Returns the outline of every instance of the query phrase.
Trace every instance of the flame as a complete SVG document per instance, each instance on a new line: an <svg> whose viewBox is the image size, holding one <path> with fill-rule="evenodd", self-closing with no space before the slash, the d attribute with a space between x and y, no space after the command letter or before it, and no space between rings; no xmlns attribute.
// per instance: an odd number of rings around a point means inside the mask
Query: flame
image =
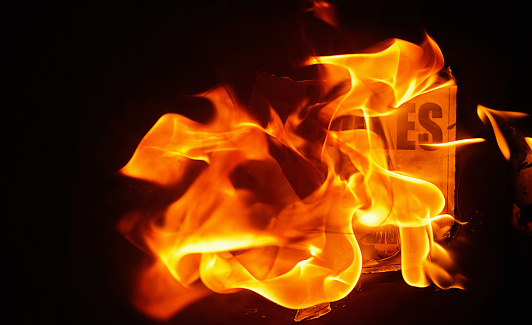
<svg viewBox="0 0 532 325"><path fill-rule="evenodd" d="M525 140L528 146L529 150L532 150L532 137L525 137Z"/></svg>
<svg viewBox="0 0 532 325"><path fill-rule="evenodd" d="M477 113L480 118L486 125L490 124L492 126L497 144L501 152L506 160L510 162L511 152L508 142L504 133L501 128L500 124L508 124L508 120L513 119L521 119L529 117L531 115L524 113L518 112L504 111L504 112L491 109L481 105L477 105ZM525 140L528 144L530 146L528 139L525 138Z"/></svg>
<svg viewBox="0 0 532 325"><path fill-rule="evenodd" d="M455 273L451 256L433 238L438 219L453 217L440 215L446 203L441 192L434 184L390 170L384 138L371 129L370 118L395 113L402 104L418 95L453 83L452 79L439 76L444 62L438 45L428 35L420 46L397 38L388 42L380 52L310 58L308 64L319 64L322 72L319 93L296 104L286 118L280 118L275 106L269 108L270 117L266 126L261 126L237 99L229 86L221 86L199 95L211 101L215 112L213 119L204 125L177 114L165 114L144 137L130 160L120 171L124 175L149 181L167 188L184 187L184 193L166 209L162 219L125 218L120 227L129 239L148 249L158 261L140 281L139 294L148 295L147 302L136 304L147 313L161 319L167 318L203 292L198 286L199 281L213 292L229 293L239 289L249 289L287 308L304 308L341 299L352 291L361 274L362 256L358 242L376 226L395 225L400 233L402 274L408 285L424 287L433 283L442 288L463 288L462 277ZM179 288L165 300L164 294L146 293L147 284L161 273L170 274ZM366 129L338 130L333 127L335 120L348 116L357 116L366 120ZM186 181L193 166L200 166L199 174L189 185ZM164 300L158 307L152 301Z"/></svg>
<svg viewBox="0 0 532 325"><path fill-rule="evenodd" d="M312 0L312 7L306 10L310 12L314 12L315 17L330 25L335 27L339 27L337 17L336 18L335 6L328 2L323 0Z"/></svg>
<svg viewBox="0 0 532 325"><path fill-rule="evenodd" d="M468 139L464 139L443 143L438 143L420 144L420 146L425 147L437 147L456 146L466 145L469 144L480 143L485 141L485 139L481 138L470 138Z"/></svg>

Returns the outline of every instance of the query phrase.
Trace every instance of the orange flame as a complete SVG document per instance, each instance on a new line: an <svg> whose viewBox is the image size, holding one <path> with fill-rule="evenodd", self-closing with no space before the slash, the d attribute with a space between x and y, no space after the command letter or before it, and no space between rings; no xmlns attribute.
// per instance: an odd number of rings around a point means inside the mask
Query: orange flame
<svg viewBox="0 0 532 325"><path fill-rule="evenodd" d="M306 11L314 12L314 15L319 19L325 22L334 27L339 27L338 22L336 16L334 5L326 1L322 0L312 0L312 7Z"/></svg>
<svg viewBox="0 0 532 325"><path fill-rule="evenodd" d="M481 105L477 105L477 113L481 120L487 125L488 123L492 126L497 144L501 152L506 160L509 161L511 155L510 148L507 141L503 131L501 129L500 124L508 122L509 119L520 119L529 117L529 115L525 113L517 112L513 112L507 111L503 112L491 109ZM528 144L528 140L524 139Z"/></svg>
<svg viewBox="0 0 532 325"><path fill-rule="evenodd" d="M205 125L176 114L165 114L145 136L130 160L121 170L124 175L150 181L163 186L173 186L184 180L193 164L199 164L204 168L182 195L166 209L163 220L144 222L134 218L124 219L120 227L129 238L138 232L143 243L159 261L140 287L157 277L151 274L168 273L177 281L180 295L189 290L197 297L203 294L197 287L198 279L213 292L228 293L238 289L249 289L287 308L303 308L344 298L353 289L361 273L362 257L357 238L361 238L375 226L392 225L399 227L402 254L401 258L403 278L412 286L423 287L433 283L443 288L462 287L462 277L453 273L453 259L433 238L433 221L451 216L439 216L445 204L443 195L436 186L428 182L390 171L383 138L372 131L369 122L367 129L332 130L333 120L343 116L359 116L363 118L392 114L399 106L417 95L453 83L452 79L440 77L438 73L443 67L443 57L436 43L428 36L420 46L398 39L391 40L381 52L311 58L309 64L320 64L323 79L321 93L312 101L309 97L295 107L283 122L275 107L270 107L270 120L264 128L249 115L228 87L219 87L199 95L211 101L215 109L214 119ZM150 303L138 306L152 316L165 319L187 304L185 300L172 305L175 295L157 309ZM150 300L164 299L165 294L147 293L153 295Z"/></svg>

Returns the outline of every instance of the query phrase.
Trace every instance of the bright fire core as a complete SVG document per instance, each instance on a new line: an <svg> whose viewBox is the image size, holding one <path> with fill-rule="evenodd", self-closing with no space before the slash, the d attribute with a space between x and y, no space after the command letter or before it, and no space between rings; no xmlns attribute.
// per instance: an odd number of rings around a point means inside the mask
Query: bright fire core
<svg viewBox="0 0 532 325"><path fill-rule="evenodd" d="M215 110L213 118L205 125L177 114L165 114L148 132L121 173L168 187L183 183L183 194L166 209L162 220L144 222L140 216L123 218L120 229L127 237L147 248L158 262L140 277L136 304L153 317L166 318L209 290L219 293L229 293L239 289L249 289L287 308L299 309L341 299L352 291L360 276L363 262L359 240L376 227L386 225L398 226L401 249L401 269L404 280L411 286L424 287L433 283L442 288L462 287L462 277L456 273L452 260L443 247L433 240L434 220L452 217L440 215L445 205L444 196L434 184L391 170L386 133L372 131L373 120L385 115L396 114L400 105L421 94L453 83L452 78L441 75L444 64L442 52L428 35L420 45L397 39L390 40L380 52L312 58L307 64L319 66L320 76L312 95L296 101L288 112L270 103L268 123L260 123L238 101L229 87L219 87L199 95L211 101ZM365 128L347 129L335 127L340 119L354 117L365 120ZM183 180L193 173L199 173L191 182ZM280 78L291 83L306 83Z"/></svg>

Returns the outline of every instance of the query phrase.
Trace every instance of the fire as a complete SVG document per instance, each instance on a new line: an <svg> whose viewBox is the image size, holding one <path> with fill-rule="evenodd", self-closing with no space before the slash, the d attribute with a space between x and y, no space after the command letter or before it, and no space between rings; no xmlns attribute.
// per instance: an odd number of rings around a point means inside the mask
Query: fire
<svg viewBox="0 0 532 325"><path fill-rule="evenodd" d="M491 109L481 105L477 105L477 113L480 118L486 125L490 124L492 126L497 144L501 152L506 160L509 161L510 160L511 152L508 142L504 133L499 125L506 122L506 125L509 119L523 119L528 117L529 115L525 113L519 112L513 112L507 111L503 112ZM525 140L530 147L530 138L525 138Z"/></svg>
<svg viewBox="0 0 532 325"><path fill-rule="evenodd" d="M215 114L211 121L203 124L177 114L165 114L144 137L130 160L120 171L124 175L152 182L166 188L181 188L183 194L167 207L162 218L154 220L134 215L123 218L119 228L130 240L147 249L158 262L141 276L136 304L148 314L161 319L167 318L192 301L206 295L205 287L217 293L229 293L241 289L249 289L287 308L298 309L341 299L352 291L360 276L363 260L359 241L374 228L385 225L398 227L401 247L401 267L403 278L412 286L425 287L433 283L442 288L463 288L463 278L457 274L449 253L435 241L434 234L443 219L453 219L441 213L445 205L444 196L436 185L390 169L387 135L372 130L373 119L398 113L401 105L416 96L453 83L452 77L441 74L444 65L443 56L434 40L427 36L420 46L397 38L381 45L380 51L370 53L310 58L308 64L319 65L321 74L316 93L295 103L286 116L280 116L278 107L269 107L269 121L264 125L257 121L237 99L229 86L221 86L199 95L213 103ZM365 127L356 129L337 128L339 120L357 116L365 121ZM189 181L194 170L198 176Z"/></svg>

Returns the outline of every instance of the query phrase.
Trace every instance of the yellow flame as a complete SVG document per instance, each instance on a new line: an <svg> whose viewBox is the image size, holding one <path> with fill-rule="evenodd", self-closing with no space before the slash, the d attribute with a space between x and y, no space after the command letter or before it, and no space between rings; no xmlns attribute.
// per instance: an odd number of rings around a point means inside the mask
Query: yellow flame
<svg viewBox="0 0 532 325"><path fill-rule="evenodd" d="M485 142L485 139L481 138L472 138L468 139L464 139L443 143L420 144L420 146L433 147L438 147L457 146L471 144Z"/></svg>
<svg viewBox="0 0 532 325"><path fill-rule="evenodd" d="M525 141L527 144L530 150L532 150L532 137L525 137Z"/></svg>

